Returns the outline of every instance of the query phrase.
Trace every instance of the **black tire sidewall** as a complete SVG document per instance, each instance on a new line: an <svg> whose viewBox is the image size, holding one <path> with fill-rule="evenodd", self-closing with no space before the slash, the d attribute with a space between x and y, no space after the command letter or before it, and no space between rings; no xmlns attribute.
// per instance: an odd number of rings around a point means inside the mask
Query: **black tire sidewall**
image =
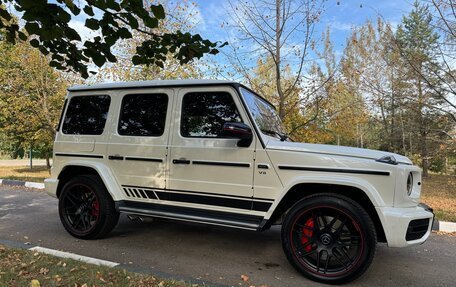
<svg viewBox="0 0 456 287"><path fill-rule="evenodd" d="M301 200L292 207L288 213L282 225L282 230L281 234L282 240L282 246L287 258L292 265L307 278L316 281L329 284L343 284L354 280L363 274L367 269L371 263L375 254L376 243L377 241L375 228L372 221L369 216L361 206L352 200L343 196L325 195L309 196ZM291 241L289 234L297 217L301 215L303 210L313 208L316 206L323 206L334 207L350 216L359 226L362 237L363 236L365 246L356 266L352 268L349 272L336 276L329 276L319 275L311 272L302 265L293 253Z"/></svg>

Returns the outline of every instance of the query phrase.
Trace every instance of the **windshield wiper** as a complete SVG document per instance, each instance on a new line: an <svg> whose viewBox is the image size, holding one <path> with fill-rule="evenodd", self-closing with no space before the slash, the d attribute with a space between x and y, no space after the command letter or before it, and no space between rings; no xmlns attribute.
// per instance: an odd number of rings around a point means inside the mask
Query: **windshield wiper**
<svg viewBox="0 0 456 287"><path fill-rule="evenodd" d="M275 136L278 136L280 140L280 141L284 141L290 138L289 137L287 134L284 134L276 131L264 129L261 129L261 130L263 133Z"/></svg>

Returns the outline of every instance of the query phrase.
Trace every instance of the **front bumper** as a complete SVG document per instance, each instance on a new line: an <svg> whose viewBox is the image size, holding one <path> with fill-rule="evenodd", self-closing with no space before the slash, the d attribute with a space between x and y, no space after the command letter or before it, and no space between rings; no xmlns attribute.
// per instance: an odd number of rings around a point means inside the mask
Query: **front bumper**
<svg viewBox="0 0 456 287"><path fill-rule="evenodd" d="M411 246L424 243L429 236L431 232L434 216L431 208L423 204L419 204L418 206L405 208L385 207L378 207L376 208L383 226L388 245L390 247L400 247Z"/></svg>
<svg viewBox="0 0 456 287"><path fill-rule="evenodd" d="M57 189L59 181L60 180L52 178L48 178L44 180L45 190L50 196L57 197Z"/></svg>

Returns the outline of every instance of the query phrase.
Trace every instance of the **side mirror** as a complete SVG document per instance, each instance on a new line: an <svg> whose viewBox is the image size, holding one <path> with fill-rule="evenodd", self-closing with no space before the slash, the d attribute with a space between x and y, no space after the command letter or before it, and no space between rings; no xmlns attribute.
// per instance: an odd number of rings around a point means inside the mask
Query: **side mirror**
<svg viewBox="0 0 456 287"><path fill-rule="evenodd" d="M253 139L253 136L251 128L247 125L243 123L231 122L226 122L223 126L221 134L223 137L240 139L239 140L236 146L243 147L249 147Z"/></svg>

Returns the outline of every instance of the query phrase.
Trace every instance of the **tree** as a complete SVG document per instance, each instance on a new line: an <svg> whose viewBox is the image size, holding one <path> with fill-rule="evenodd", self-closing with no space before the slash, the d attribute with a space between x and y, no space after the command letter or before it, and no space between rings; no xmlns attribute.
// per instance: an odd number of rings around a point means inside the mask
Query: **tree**
<svg viewBox="0 0 456 287"><path fill-rule="evenodd" d="M29 43L43 54L51 57L50 65L60 70L74 71L80 74L85 78L89 77L88 64L92 62L99 67L103 66L106 62L116 62L117 58L112 51L112 47L122 39L131 39L134 33L140 33L147 36L136 49L135 54L132 58L133 64L155 65L163 68L164 63L170 53L181 64L187 63L195 58L200 58L205 54L218 54L218 48L223 47L226 43L219 45L203 38L198 34L185 33L178 30L171 33L164 33L156 30L161 20L165 19L165 12L162 5L145 5L143 0L123 0L119 1L99 0L76 1L72 0L41 1L29 0L0 0L5 6L0 5L0 28L6 31L4 39L13 44L19 39L23 41L29 39ZM86 18L84 26L100 34L91 40L82 41L80 34L68 24L71 20L81 16ZM14 19L11 9L23 14L21 18L25 23L23 30Z"/></svg>
<svg viewBox="0 0 456 287"><path fill-rule="evenodd" d="M320 142L341 145L364 146L364 135L365 129L368 119L368 113L362 96L356 85L353 84L351 80L352 73L348 73L344 68L350 60L345 54L340 62L336 58L331 39L329 26L324 36L324 47L323 52L319 53L319 57L323 60L323 67L315 65L312 71L316 80L323 88L318 90L319 110L317 118L306 129L307 136L306 142Z"/></svg>
<svg viewBox="0 0 456 287"><path fill-rule="evenodd" d="M277 94L277 88L275 79L276 75L273 68L274 64L272 57L269 57L265 59L259 58L256 67L253 71L253 75L249 75L250 79L250 84L252 88L264 97L275 106L279 106ZM301 128L306 118L302 115L299 103L299 96L302 91L297 85L294 90L290 90L288 96L287 96L283 105L286 116L283 122L293 140L300 141L304 140ZM285 87L292 85L293 79L291 75L291 68L287 67L282 73L283 77L281 81Z"/></svg>
<svg viewBox="0 0 456 287"><path fill-rule="evenodd" d="M456 2L453 0L431 0L432 8L430 11L433 15L433 26L441 36L436 51L439 62L439 64L431 66L429 71L430 73L420 73L421 71L416 67L415 71L421 75L423 79L434 91L437 95L445 104L442 111L446 112L456 123L456 87L456 70L454 67L454 60L456 57ZM428 77L429 75L439 79L438 86Z"/></svg>
<svg viewBox="0 0 456 287"><path fill-rule="evenodd" d="M432 130L439 127L434 127L437 110L433 108L439 106L441 102L435 90L435 83L439 82L438 78L432 77L428 70L432 67L437 66L436 53L439 36L432 26L432 17L428 6L415 2L413 9L409 15L403 17L401 25L399 25L396 36L401 53L406 60L408 70L407 77L411 85L410 93L414 96L407 102L414 113L409 114L414 120L413 122L419 137L419 146L423 171L423 175L427 176L429 165L429 137L431 136ZM422 75L425 75L426 81L424 81Z"/></svg>
<svg viewBox="0 0 456 287"><path fill-rule="evenodd" d="M406 71L401 57L396 46L393 32L389 24L379 18L375 23L369 21L360 27L353 29L351 34L348 38L342 61L342 72L351 90L355 90L364 97L370 111L370 131L366 135L366 139L371 147L394 152L407 153L409 147L405 144L406 132L404 125L404 98L407 94L405 77Z"/></svg>
<svg viewBox="0 0 456 287"><path fill-rule="evenodd" d="M311 90L306 91L303 86L305 81L304 73L306 69L308 55L313 44L312 39L315 26L323 9L323 1L315 0L267 0L265 1L240 1L235 4L230 2L231 27L235 29L239 36L239 44L233 44L232 55L228 56L230 62L237 72L243 76L250 86L255 86L253 77L257 74L253 71L257 65L258 58L262 59L270 71L269 77L270 83L269 87L273 89L268 99L276 105L279 117L287 123L289 117L293 117L295 109L301 110L305 105L309 105L314 102L313 96L316 94ZM303 126L294 126L295 130ZM297 97L296 91L301 91Z"/></svg>
<svg viewBox="0 0 456 287"><path fill-rule="evenodd" d="M162 68L158 66L148 65L135 65L131 62L131 58L135 55L137 48L148 38L145 34L133 31L131 39L119 41L114 48L116 52L117 62L104 65L99 71L97 77L100 79L107 78L114 81L127 81L161 79L175 79L202 78L202 73L197 65L201 65L201 60L182 64L171 55L167 55ZM156 29L162 33L173 33L180 30L192 31L193 23L190 17L194 17L198 12L196 4L185 1L175 3L170 1L167 1L162 4L168 17L161 21ZM141 27L141 29L146 29L146 27Z"/></svg>
<svg viewBox="0 0 456 287"><path fill-rule="evenodd" d="M0 132L5 136L5 141L13 145L16 150L20 147L27 149L33 146L35 150L40 150L47 160L48 167L50 167L49 159L52 154L52 147L56 127L66 90L66 83L57 71L49 66L49 59L41 54L26 43L19 43L15 45L0 41L0 80L1 84L0 89Z"/></svg>
<svg viewBox="0 0 456 287"><path fill-rule="evenodd" d="M369 147L405 154L421 162L424 177L431 166L435 167L439 157L445 157L448 148L448 135L454 126L443 107L445 103L437 92L439 78L434 76L430 67L435 67L439 64L436 57L437 35L430 24L432 20L429 16L429 10L415 2L415 6L410 14L405 17L397 32L393 32L389 24L379 18L376 23L368 22L363 26L353 29L352 33L348 39L341 62L341 79L345 85L344 89L339 89L338 96L348 92L363 98L369 109L368 122L364 124L364 144ZM350 120L350 114L343 117ZM426 75L427 81L421 76ZM335 81L340 76L336 74ZM417 67L421 67L418 73Z"/></svg>

